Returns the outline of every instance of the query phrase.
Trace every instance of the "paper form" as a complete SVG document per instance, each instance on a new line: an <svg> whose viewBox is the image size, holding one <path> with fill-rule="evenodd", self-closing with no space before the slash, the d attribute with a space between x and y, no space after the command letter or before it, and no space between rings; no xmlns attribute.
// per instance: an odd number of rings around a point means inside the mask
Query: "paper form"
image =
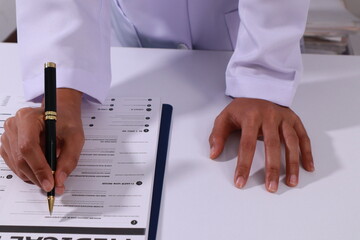
<svg viewBox="0 0 360 240"><path fill-rule="evenodd" d="M0 240L9 239L17 239L12 237L21 237L40 240L47 239L77 239L86 236L90 239L117 239L134 240L147 239L155 167L161 108L160 100L156 98L109 98L101 105L85 102L82 107L82 119L85 135L85 143L77 167L67 179L65 193L61 196L56 196L53 215L49 215L46 196L37 186L25 183L9 170L4 161L0 159L0 235ZM19 108L25 106L24 101L19 98L7 96L0 98L0 134L2 133L4 120L15 113ZM20 229L26 232L19 234L3 233L6 228L16 232ZM58 234L60 233L72 233L72 235ZM39 229L39 226L47 226Z"/></svg>

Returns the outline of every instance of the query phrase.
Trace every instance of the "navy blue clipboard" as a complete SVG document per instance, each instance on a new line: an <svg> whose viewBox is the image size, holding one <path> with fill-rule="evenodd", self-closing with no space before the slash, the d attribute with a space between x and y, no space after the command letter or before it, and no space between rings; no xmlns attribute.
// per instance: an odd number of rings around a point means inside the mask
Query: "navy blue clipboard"
<svg viewBox="0 0 360 240"><path fill-rule="evenodd" d="M164 177L167 155L169 139L171 123L172 113L173 109L171 105L167 104L162 104L162 111L160 127L159 139L158 144L156 165L153 189L153 194L151 208L149 229L148 240L156 240L157 229L159 217L161 203L161 199L163 186Z"/></svg>
<svg viewBox="0 0 360 240"><path fill-rule="evenodd" d="M158 224L162 193L164 177L167 155L170 131L173 107L168 104L163 104L161 117L159 137L155 170L152 199L148 236L148 240L156 240L156 237ZM1 233L44 233L51 234L49 233L58 234L91 234L114 235L145 235L145 228L100 228L72 227L61 227L39 226L0 226L0 240L1 238Z"/></svg>

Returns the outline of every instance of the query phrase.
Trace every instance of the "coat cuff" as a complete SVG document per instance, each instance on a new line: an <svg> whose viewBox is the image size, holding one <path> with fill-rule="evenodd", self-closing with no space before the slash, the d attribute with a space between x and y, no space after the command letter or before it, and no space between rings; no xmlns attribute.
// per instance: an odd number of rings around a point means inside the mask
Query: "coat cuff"
<svg viewBox="0 0 360 240"><path fill-rule="evenodd" d="M237 98L253 98L266 100L284 106L289 107L293 100L294 96L296 92L296 88L295 81L282 81L270 79L260 79L243 76L239 77L240 78L228 77L226 79L226 94L232 97Z"/></svg>
<svg viewBox="0 0 360 240"><path fill-rule="evenodd" d="M57 88L69 88L77 90L84 93L84 98L94 102L101 103L105 100L110 87L110 76L102 76L103 80L93 76L93 74L82 70L80 70L57 68ZM41 101L44 93L44 76L41 74L31 79L27 79L24 82L24 93L26 101L33 101L37 102Z"/></svg>

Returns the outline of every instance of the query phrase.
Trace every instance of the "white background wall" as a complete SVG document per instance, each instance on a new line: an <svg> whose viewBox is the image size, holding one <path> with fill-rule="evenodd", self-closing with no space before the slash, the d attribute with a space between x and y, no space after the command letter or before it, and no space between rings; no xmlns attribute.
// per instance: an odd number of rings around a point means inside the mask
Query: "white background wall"
<svg viewBox="0 0 360 240"><path fill-rule="evenodd" d="M0 42L4 40L16 27L15 7L15 0L0 0Z"/></svg>

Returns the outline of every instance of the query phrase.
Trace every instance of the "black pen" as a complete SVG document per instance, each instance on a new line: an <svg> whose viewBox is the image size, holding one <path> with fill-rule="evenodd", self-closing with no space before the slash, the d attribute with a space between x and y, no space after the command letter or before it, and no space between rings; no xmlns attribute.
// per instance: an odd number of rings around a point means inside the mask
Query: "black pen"
<svg viewBox="0 0 360 240"><path fill-rule="evenodd" d="M56 156L56 121L57 117L56 108L56 64L52 62L47 62L44 67L45 67L44 73L45 75L45 89L44 93L45 97L45 150L45 156L54 176L56 169L56 165L57 161ZM51 191L47 193L48 204L50 215L52 215L55 199L55 186Z"/></svg>

